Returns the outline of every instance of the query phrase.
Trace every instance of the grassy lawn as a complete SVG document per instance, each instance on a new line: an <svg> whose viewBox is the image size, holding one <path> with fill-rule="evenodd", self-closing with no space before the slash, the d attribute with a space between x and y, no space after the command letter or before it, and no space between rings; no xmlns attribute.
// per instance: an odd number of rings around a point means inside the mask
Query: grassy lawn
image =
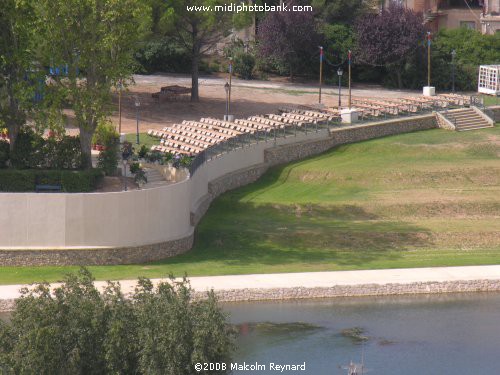
<svg viewBox="0 0 500 375"><path fill-rule="evenodd" d="M136 145L136 133L128 133L130 134L126 134L126 139L127 141L132 143L136 149L137 152L141 145L145 145L149 148L154 145L159 145L159 141L158 138L155 138L150 136L146 133L139 133L139 137L140 145Z"/></svg>
<svg viewBox="0 0 500 375"><path fill-rule="evenodd" d="M442 130L433 130L389 137L340 147L322 155L282 167L273 168L255 183L223 195L214 202L198 228L193 251L166 261L142 265L89 267L98 279L125 279L139 276L160 277L170 274L208 275L339 270L493 264L500 264L500 126L495 128L461 133ZM2 267L0 274L0 284L60 279L62 274L77 267Z"/></svg>
<svg viewBox="0 0 500 375"><path fill-rule="evenodd" d="M496 96L487 95L483 95L484 101L484 105L487 106L500 105L500 97Z"/></svg>

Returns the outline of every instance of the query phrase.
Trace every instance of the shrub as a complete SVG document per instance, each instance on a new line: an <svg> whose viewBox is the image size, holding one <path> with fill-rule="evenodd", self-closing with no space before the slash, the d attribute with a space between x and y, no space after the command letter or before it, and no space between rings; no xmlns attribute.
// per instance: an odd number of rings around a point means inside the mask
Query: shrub
<svg viewBox="0 0 500 375"><path fill-rule="evenodd" d="M0 140L0 168L5 168L10 157L10 144L6 141Z"/></svg>
<svg viewBox="0 0 500 375"><path fill-rule="evenodd" d="M141 185L147 183L147 177L144 169L140 167L139 168L134 174L134 180L137 184Z"/></svg>
<svg viewBox="0 0 500 375"><path fill-rule="evenodd" d="M95 190L101 181L104 174L102 170L98 169L88 169L90 170L78 171L61 171L61 183L62 187L65 192L90 192Z"/></svg>
<svg viewBox="0 0 500 375"><path fill-rule="evenodd" d="M35 174L30 170L12 170L9 169L5 170L0 170L0 191L9 192L23 192L34 191L35 185Z"/></svg>
<svg viewBox="0 0 500 375"><path fill-rule="evenodd" d="M112 124L108 123L103 123L98 126L96 133L94 136L95 141L104 146L104 148L100 153L98 157L98 167L104 171L106 175L115 175L117 170L118 163L119 141L119 135Z"/></svg>
<svg viewBox="0 0 500 375"><path fill-rule="evenodd" d="M99 123L93 136L92 140L93 144L97 144L105 146L109 143L113 142L117 136L119 139L119 136L115 128L111 123L107 121L102 121L104 122Z"/></svg>
<svg viewBox="0 0 500 375"><path fill-rule="evenodd" d="M22 129L17 138L11 157L11 164L16 168L67 169L79 169L82 165L82 157L79 137L68 136L64 136L60 139L52 137L45 139L30 128L27 127Z"/></svg>
<svg viewBox="0 0 500 375"><path fill-rule="evenodd" d="M148 152L148 149L146 145L142 145L138 153L138 157L141 158L145 158Z"/></svg>
<svg viewBox="0 0 500 375"><path fill-rule="evenodd" d="M205 300L197 301L193 299L190 285L186 280L162 282L155 287L149 279L140 279L130 301L125 298L119 283L109 282L102 295L95 286L93 277L85 268L76 274L66 276L63 285L54 288L53 293L46 283L22 290L22 297L16 300L15 309L9 323L0 322L0 356L2 367L7 374L162 374L192 374L195 363L230 363L234 332L226 322L227 317L221 309L213 292L208 292ZM226 370L202 373L219 374L230 373Z"/></svg>
<svg viewBox="0 0 500 375"><path fill-rule="evenodd" d="M137 162L133 162L135 163L131 163L129 167L130 172L133 174L137 173L138 170L141 169L140 164Z"/></svg>
<svg viewBox="0 0 500 375"><path fill-rule="evenodd" d="M252 79L252 75L255 64L255 57L249 53L241 52L236 54L234 60L234 69L235 73L239 75L242 78L247 80Z"/></svg>
<svg viewBox="0 0 500 375"><path fill-rule="evenodd" d="M16 168L29 168L33 164L34 150L34 144L36 136L34 132L31 128L25 127L19 132L14 145L14 149L10 156L11 158L11 164Z"/></svg>
<svg viewBox="0 0 500 375"><path fill-rule="evenodd" d="M103 174L102 170L94 169L77 171L61 170L39 170L27 169L21 170L5 169L0 171L0 191L11 192L25 192L34 191L37 184L61 185L62 191L69 192L90 192L96 189L102 178Z"/></svg>
<svg viewBox="0 0 500 375"><path fill-rule="evenodd" d="M157 162L161 162L163 158L162 152L155 150L150 152L146 155L146 157L147 161L151 163Z"/></svg>

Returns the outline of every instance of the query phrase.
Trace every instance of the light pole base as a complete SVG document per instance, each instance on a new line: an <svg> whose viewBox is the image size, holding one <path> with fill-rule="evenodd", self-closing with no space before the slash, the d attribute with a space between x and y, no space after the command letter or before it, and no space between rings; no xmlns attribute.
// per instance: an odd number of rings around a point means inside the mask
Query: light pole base
<svg viewBox="0 0 500 375"><path fill-rule="evenodd" d="M355 108L351 108L351 109L346 108L341 110L341 117L342 123L353 123L357 122L359 117L359 113Z"/></svg>
<svg viewBox="0 0 500 375"><path fill-rule="evenodd" d="M435 88L436 87L430 86L427 86L423 87L423 96L428 96L426 97L434 96L436 95Z"/></svg>
<svg viewBox="0 0 500 375"><path fill-rule="evenodd" d="M230 122L234 122L234 115L224 115L224 121Z"/></svg>

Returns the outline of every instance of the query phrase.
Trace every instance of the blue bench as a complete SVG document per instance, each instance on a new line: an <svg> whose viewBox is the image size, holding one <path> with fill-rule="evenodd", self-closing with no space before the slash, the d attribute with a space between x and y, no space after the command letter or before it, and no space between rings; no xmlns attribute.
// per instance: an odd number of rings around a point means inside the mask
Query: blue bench
<svg viewBox="0 0 500 375"><path fill-rule="evenodd" d="M62 186L60 185L54 185L42 184L39 184L35 185L35 190L37 193L40 192L51 192L60 191L62 190Z"/></svg>

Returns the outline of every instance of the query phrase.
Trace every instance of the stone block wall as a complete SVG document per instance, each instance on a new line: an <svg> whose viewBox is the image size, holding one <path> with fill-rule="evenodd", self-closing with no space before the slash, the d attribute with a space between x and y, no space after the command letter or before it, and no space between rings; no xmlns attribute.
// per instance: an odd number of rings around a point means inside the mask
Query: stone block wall
<svg viewBox="0 0 500 375"><path fill-rule="evenodd" d="M330 287L314 288L303 287L289 288L247 289L218 290L214 291L221 302L261 301L264 300L280 300L345 297L377 296L390 295L423 294L448 293L475 292L485 292L500 291L500 279L498 280L468 280L458 281L401 283L346 285L334 285ZM206 295L206 292L195 292L195 298L203 299Z"/></svg>
<svg viewBox="0 0 500 375"><path fill-rule="evenodd" d="M113 248L65 249L22 249L10 250L4 249L0 251L0 266L45 266L50 265L54 266L83 265L93 266L98 265L132 264L152 262L175 256L187 251L192 248L194 237L194 233L183 238L166 242L133 247Z"/></svg>
<svg viewBox="0 0 500 375"><path fill-rule="evenodd" d="M437 128L438 125L435 114L430 115L406 118L362 125L343 126L331 130L330 135L328 139L297 143L279 146L265 150L265 161L269 166L282 164L319 154L339 145L357 142L392 135Z"/></svg>

